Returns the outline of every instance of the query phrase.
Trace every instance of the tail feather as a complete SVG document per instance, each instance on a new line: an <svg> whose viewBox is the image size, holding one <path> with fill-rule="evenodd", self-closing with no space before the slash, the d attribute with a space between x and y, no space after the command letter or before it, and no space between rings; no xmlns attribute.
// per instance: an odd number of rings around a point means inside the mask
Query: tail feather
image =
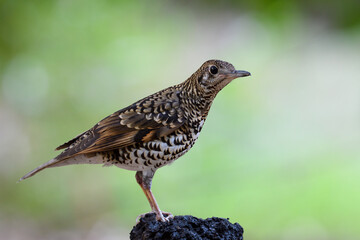
<svg viewBox="0 0 360 240"><path fill-rule="evenodd" d="M28 173L26 174L17 181L19 182L33 176L39 172L45 169L46 168L51 167L53 165L61 161L61 160L59 161L59 160L55 158L39 166Z"/></svg>
<svg viewBox="0 0 360 240"><path fill-rule="evenodd" d="M33 176L46 168L57 167L69 165L78 164L101 164L105 163L102 158L95 155L93 156L92 156L79 155L74 157L68 158L58 159L57 157L39 166L25 175L21 178L20 178L18 182L19 182Z"/></svg>

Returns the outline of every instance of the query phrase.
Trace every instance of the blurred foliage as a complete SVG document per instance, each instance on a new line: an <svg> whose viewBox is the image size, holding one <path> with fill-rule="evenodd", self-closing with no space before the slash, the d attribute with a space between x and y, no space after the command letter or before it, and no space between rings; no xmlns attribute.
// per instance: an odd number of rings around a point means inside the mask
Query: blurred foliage
<svg viewBox="0 0 360 240"><path fill-rule="evenodd" d="M360 103L360 28L359 1L183 1L55 1L26 1L0 0L0 233L4 239L93 239L127 236L136 216L150 210L145 197L135 181L134 173L113 167L104 169L99 166L74 166L47 170L20 184L14 184L23 174L54 156L52 149L90 127L105 116L149 94L184 80L207 59L217 58L229 61L237 68L250 71L253 77L232 83L221 92L215 101L198 141L191 151L172 165L159 170L154 177L153 190L162 210L178 214L190 214L204 218L213 216L226 217L238 222L245 228L246 238L253 239L359 239L360 233L358 226L360 211L357 205L360 200L359 183Z"/></svg>

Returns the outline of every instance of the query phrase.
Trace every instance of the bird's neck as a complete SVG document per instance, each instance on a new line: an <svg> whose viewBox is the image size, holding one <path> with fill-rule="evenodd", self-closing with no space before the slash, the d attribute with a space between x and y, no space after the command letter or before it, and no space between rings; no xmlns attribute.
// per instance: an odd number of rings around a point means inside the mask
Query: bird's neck
<svg viewBox="0 0 360 240"><path fill-rule="evenodd" d="M195 87L194 84L184 84L182 90L182 99L187 106L191 107L191 111L192 110L200 115L205 118L206 118L207 115L210 109L210 108L215 96L211 95L212 94L207 94L204 92Z"/></svg>

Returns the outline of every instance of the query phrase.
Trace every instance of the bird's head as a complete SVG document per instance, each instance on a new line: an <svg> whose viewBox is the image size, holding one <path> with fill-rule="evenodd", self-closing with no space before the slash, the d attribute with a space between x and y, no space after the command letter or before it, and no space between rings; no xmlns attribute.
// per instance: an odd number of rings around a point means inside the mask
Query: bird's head
<svg viewBox="0 0 360 240"><path fill-rule="evenodd" d="M234 79L241 77L251 76L250 72L240 70L236 70L233 65L227 62L219 60L209 60L202 64L202 65L191 77L192 82L196 87L198 91L202 92L207 95L215 97L218 92L222 89Z"/></svg>

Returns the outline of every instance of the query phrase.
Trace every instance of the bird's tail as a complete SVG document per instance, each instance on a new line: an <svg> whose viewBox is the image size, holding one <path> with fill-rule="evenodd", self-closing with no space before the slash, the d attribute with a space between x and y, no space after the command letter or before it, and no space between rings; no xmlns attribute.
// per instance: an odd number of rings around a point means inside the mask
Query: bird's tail
<svg viewBox="0 0 360 240"><path fill-rule="evenodd" d="M19 182L33 176L46 168L57 167L76 164L102 164L104 163L102 158L100 158L95 155L93 156L78 155L70 158L62 158L58 159L59 156L39 166L28 173L21 178L20 178L18 182Z"/></svg>
<svg viewBox="0 0 360 240"><path fill-rule="evenodd" d="M26 174L17 181L19 182L33 176L39 172L45 169L46 168L50 167L55 164L59 163L59 160L55 158L39 166L28 173Z"/></svg>

